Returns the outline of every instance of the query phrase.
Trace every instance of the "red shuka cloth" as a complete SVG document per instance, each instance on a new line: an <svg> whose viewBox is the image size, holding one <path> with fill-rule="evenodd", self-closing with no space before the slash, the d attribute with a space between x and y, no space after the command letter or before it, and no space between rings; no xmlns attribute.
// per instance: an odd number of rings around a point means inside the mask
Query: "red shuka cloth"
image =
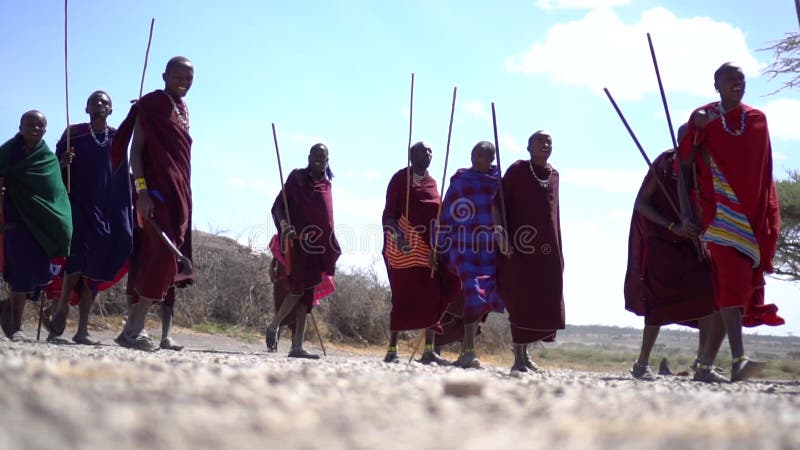
<svg viewBox="0 0 800 450"><path fill-rule="evenodd" d="M460 290L460 283L457 277L448 272L442 264L432 277L429 265L401 268L393 267L393 259L388 256L389 234L384 232L384 245L383 254L392 293L392 309L390 315L390 331L398 331L431 328L441 333L440 320L449 303L457 296ZM417 234L427 247L428 252L433 241L434 224L441 200L435 180L427 172L419 182L412 182L410 189L408 216L412 232ZM387 188L385 208L382 219L392 218L399 223L401 216L405 216L408 170L404 168L395 173L391 179ZM406 236L407 242L413 242L410 237Z"/></svg>
<svg viewBox="0 0 800 450"><path fill-rule="evenodd" d="M696 141L702 147L724 175L734 192L752 228L760 249L760 266L755 269L728 263L733 253L716 251L716 257L712 252L712 265L715 275L715 282L724 285L741 280L763 279L763 273L773 271L773 261L780 229L780 217L777 193L772 174L772 153L766 117L763 112L744 104L727 112L724 117L729 130L738 130L744 113L745 127L741 135L735 136L725 131L717 108L720 102L713 102L696 109L706 111L712 119L703 129L698 129L690 118L686 135L680 144L679 151L682 159L688 158ZM764 305L764 288L740 292L734 299L730 290L717 290L715 296L716 307L742 306L745 313L766 307L774 311L770 314L758 314L758 318L744 318L749 326L782 324L783 320L775 314L778 308L773 305ZM705 162L702 150L698 151L694 157L699 189L697 202L700 209L702 227L706 228L714 218L716 210L713 181L710 166ZM718 270L720 265L726 266L726 270Z"/></svg>
<svg viewBox="0 0 800 450"><path fill-rule="evenodd" d="M521 344L540 340L554 341L556 330L565 328L565 317L563 295L563 259L559 207L559 173L549 164L547 170L534 166L538 179L550 179L549 187L542 187L531 172L530 162L520 160L510 166L503 177L503 190L506 207L508 235L513 247L513 255L509 258L498 256L500 291L508 310L513 342Z"/></svg>
<svg viewBox="0 0 800 450"><path fill-rule="evenodd" d="M182 253L192 260L191 238L192 195L191 190L191 148L192 140L187 130L183 128L168 94L160 89L146 95L133 105L128 115L121 125L112 145L128 145L137 117L145 135L145 145L142 156L144 177L155 204L153 219ZM149 222L144 220L134 232L134 243L128 278L128 291L134 303L142 296L160 301L167 295L169 289L177 284L183 286L192 282L191 276L180 275L176 258ZM173 99L179 105L183 104L181 99Z"/></svg>
<svg viewBox="0 0 800 450"><path fill-rule="evenodd" d="M315 181L311 176L307 168L293 170L289 175L284 185L289 211L289 219L300 237L291 242L288 272L289 285L292 293L301 294L321 283L323 274L334 276L336 263L341 253L334 231L334 224L331 182L325 176ZM284 209L283 192L279 192L272 206L273 219L277 208ZM313 306L313 291L308 295L304 295L302 300L310 310ZM276 228L282 229L276 219ZM283 243L283 238L279 235Z"/></svg>
<svg viewBox="0 0 800 450"><path fill-rule="evenodd" d="M624 286L625 306L627 310L644 317L646 325L664 325L674 323L695 326L693 321L714 312L714 291L709 260L700 260L692 242L681 238L661 226L650 221L634 209L631 221L628 251L628 263ZM677 223L680 219L667 199L671 198L675 207L679 205L677 190L677 177L674 171L675 151L668 150L657 157L651 165L668 193L669 197L658 187L651 198L651 206L669 221ZM653 173L648 170L639 192L653 180Z"/></svg>

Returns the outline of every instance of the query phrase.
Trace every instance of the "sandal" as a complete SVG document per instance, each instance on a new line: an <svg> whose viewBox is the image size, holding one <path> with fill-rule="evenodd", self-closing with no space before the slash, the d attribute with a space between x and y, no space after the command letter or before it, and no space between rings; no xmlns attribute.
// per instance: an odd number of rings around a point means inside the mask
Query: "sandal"
<svg viewBox="0 0 800 450"><path fill-rule="evenodd" d="M417 361L418 362L425 365L436 364L440 366L448 366L452 364L452 362L445 359L440 356L433 351L429 350L425 351Z"/></svg>
<svg viewBox="0 0 800 450"><path fill-rule="evenodd" d="M98 340L93 340L88 334L84 335L76 335L72 339L73 342L80 345L97 346L101 345L101 342Z"/></svg>
<svg viewBox="0 0 800 450"><path fill-rule="evenodd" d="M315 360L320 359L320 355L310 353L302 348L297 349L293 349L289 352L288 357L292 358L311 359Z"/></svg>
<svg viewBox="0 0 800 450"><path fill-rule="evenodd" d="M180 351L184 349L184 346L176 344L172 337L168 337L161 340L159 348L161 349L176 351Z"/></svg>
<svg viewBox="0 0 800 450"><path fill-rule="evenodd" d="M643 381L654 381L658 378L653 374L650 365L641 365L636 361L630 371L630 373L635 379Z"/></svg>
<svg viewBox="0 0 800 450"><path fill-rule="evenodd" d="M732 361L731 378L731 382L745 381L746 380L757 377L761 374L766 366L766 363L762 362L753 361L745 356L738 357Z"/></svg>

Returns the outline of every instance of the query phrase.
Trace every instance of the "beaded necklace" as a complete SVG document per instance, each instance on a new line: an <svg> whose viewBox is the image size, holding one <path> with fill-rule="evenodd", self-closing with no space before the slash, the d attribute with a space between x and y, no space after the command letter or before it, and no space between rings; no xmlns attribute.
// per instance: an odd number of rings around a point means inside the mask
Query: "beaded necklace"
<svg viewBox="0 0 800 450"><path fill-rule="evenodd" d="M188 131L190 127L189 122L189 114L188 107L183 102L182 105L186 110L180 109L174 100L171 95L164 90L162 91L169 99L172 104L174 110L178 119L179 124L184 130Z"/></svg>
<svg viewBox="0 0 800 450"><path fill-rule="evenodd" d="M720 114L721 121L723 129L729 134L733 136L742 136L745 130L746 120L746 115L743 107L741 107L741 117L740 126L738 130L733 131L728 128L727 122L725 118L725 113L720 102L717 108Z"/></svg>
<svg viewBox="0 0 800 450"><path fill-rule="evenodd" d="M96 143L98 146L103 147L108 143L109 139L109 130L107 126L106 125L103 132L104 134L104 138L102 142L97 138L93 130L90 125L90 133L93 139Z"/></svg>
<svg viewBox="0 0 800 450"><path fill-rule="evenodd" d="M552 175L552 171L547 171L547 178L543 180L538 177L535 172L533 167L532 160L529 160L529 167L531 172L533 176L541 187L545 189L549 187L550 183L550 179Z"/></svg>

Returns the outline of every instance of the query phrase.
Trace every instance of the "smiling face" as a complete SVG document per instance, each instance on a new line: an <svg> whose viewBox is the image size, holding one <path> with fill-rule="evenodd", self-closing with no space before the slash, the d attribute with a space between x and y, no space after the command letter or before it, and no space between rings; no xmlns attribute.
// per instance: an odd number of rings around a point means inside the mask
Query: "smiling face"
<svg viewBox="0 0 800 450"><path fill-rule="evenodd" d="M24 141L29 148L35 147L44 135L46 131L47 121L45 117L41 112L33 110L27 112L21 117L19 129L20 132Z"/></svg>
<svg viewBox="0 0 800 450"><path fill-rule="evenodd" d="M723 105L728 107L738 105L741 101L745 92L746 83L744 74L741 68L726 63L718 69L715 75L715 81L714 86L719 92L721 101Z"/></svg>
<svg viewBox="0 0 800 450"><path fill-rule="evenodd" d="M324 173L328 167L328 149L324 144L318 143L313 146L310 150L308 158L308 166L313 176L318 177Z"/></svg>
<svg viewBox="0 0 800 450"><path fill-rule="evenodd" d="M528 150L534 163L541 166L545 165L552 152L552 137L546 132L541 130L536 132L529 138L527 150Z"/></svg>
<svg viewBox="0 0 800 450"><path fill-rule="evenodd" d="M110 97L105 92L97 91L90 96L87 101L86 111L92 119L98 119L105 120L112 112L112 105Z"/></svg>
<svg viewBox="0 0 800 450"><path fill-rule="evenodd" d="M165 83L165 90L174 97L184 97L192 86L194 71L192 63L188 59L177 57L170 60L165 71L162 76Z"/></svg>

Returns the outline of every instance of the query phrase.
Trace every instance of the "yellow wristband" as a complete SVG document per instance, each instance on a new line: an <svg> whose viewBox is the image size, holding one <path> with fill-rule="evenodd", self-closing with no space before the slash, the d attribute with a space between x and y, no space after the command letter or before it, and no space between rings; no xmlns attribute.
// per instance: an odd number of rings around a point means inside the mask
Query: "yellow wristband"
<svg viewBox="0 0 800 450"><path fill-rule="evenodd" d="M136 179L134 183L135 185L135 189L137 193L147 190L147 185L145 180L142 176L141 178Z"/></svg>

